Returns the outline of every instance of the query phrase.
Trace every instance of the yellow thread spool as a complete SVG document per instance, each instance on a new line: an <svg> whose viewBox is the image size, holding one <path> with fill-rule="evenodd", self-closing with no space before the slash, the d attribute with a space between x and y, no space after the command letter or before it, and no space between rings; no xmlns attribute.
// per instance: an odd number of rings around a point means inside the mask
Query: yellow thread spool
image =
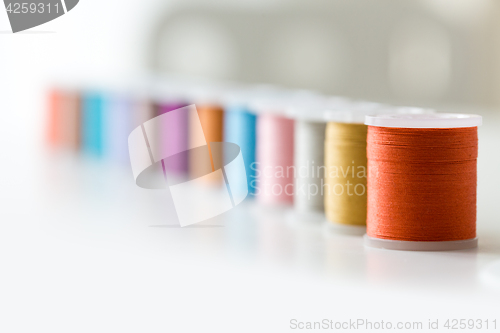
<svg viewBox="0 0 500 333"><path fill-rule="evenodd" d="M367 163L366 148L367 126L363 124L357 124L329 122L326 129L325 150L325 209L328 220L336 223L361 226L366 225L366 207L367 203L366 190Z"/></svg>

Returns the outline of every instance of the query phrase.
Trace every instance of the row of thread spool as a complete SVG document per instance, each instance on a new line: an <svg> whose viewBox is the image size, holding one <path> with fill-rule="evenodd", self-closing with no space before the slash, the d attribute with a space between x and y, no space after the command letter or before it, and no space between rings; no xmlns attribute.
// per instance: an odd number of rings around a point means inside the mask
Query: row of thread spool
<svg viewBox="0 0 500 333"><path fill-rule="evenodd" d="M368 235L364 237L367 245L391 249L414 250L445 250L471 248L477 246L475 230L477 127L481 122L481 116L436 114L433 110L392 106L325 96L309 91L292 91L269 86L244 87L168 80L157 80L141 93L121 91L117 93L67 91L63 89L53 89L50 94L48 137L52 146L67 147L95 156L107 156L124 162L128 160L127 136L135 128L153 117L195 103L206 142L231 142L240 145L247 174L246 186L251 196L256 196L259 203L276 206L291 205L295 208L291 216L298 223L320 223L327 218L329 227L341 231L364 232L368 220ZM396 146L396 159L392 163L419 165L420 171L413 174L413 169L408 169L403 180L389 179L387 184L377 183L387 164L373 161L371 171L367 150L377 139L370 131L375 132L377 127L399 129L405 133L395 133L388 145ZM183 151L194 138L190 137L190 118L178 116L168 131L160 131L159 139L167 150ZM451 156L448 162L431 160L422 165L422 155L412 155L411 151L421 152L426 150L445 151ZM194 172L197 163L186 156L186 160L178 159L169 171L180 174ZM450 182L449 177L458 177L454 190L462 193L459 183L467 183L466 197L457 197L442 191L450 191L450 187L440 188L441 182ZM455 130L464 128L475 130L468 142L451 142L449 137ZM467 221L451 221L448 217L443 225L434 218L451 213L447 210L459 207L460 214L468 216ZM430 204L419 199L420 195L442 200L443 211L432 207L435 214L425 214ZM386 213L386 219L380 217L377 200L399 212L397 218ZM412 157L398 160L398 138L405 138L405 149ZM461 145L476 147L466 159L457 160L456 152L464 149ZM447 172L468 161L471 166L463 172ZM418 146L423 137L431 136L433 141L425 147ZM418 188L438 184L428 193ZM401 206L405 208L410 217L401 217ZM428 179L428 183L416 181L412 183L413 178ZM394 192L409 202L400 203ZM407 197L403 194L413 191L415 195ZM393 234L386 229L399 231ZM412 127L415 133L407 133Z"/></svg>

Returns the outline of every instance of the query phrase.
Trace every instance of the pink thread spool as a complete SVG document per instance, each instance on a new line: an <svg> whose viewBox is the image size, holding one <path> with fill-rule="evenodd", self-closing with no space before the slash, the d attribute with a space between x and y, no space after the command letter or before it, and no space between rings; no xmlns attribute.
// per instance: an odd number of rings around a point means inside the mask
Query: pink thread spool
<svg viewBox="0 0 500 333"><path fill-rule="evenodd" d="M256 194L259 202L266 204L293 204L294 186L294 121L285 116L286 110L286 98L287 94L276 89L266 92L253 103L253 108L258 111L257 128L257 165L255 166L257 170L257 179L252 182L256 187Z"/></svg>

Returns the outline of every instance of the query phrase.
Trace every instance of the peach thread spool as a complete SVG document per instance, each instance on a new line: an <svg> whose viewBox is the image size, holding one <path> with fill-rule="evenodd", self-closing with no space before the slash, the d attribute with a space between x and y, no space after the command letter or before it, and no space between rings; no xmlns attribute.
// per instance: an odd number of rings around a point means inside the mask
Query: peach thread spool
<svg viewBox="0 0 500 333"><path fill-rule="evenodd" d="M391 115L367 116L365 122L368 126L367 146L368 166L368 202L366 246L395 250L424 251L435 251L468 249L477 247L476 224L477 155L478 147L477 128L482 122L481 116L458 114L432 114L410 115L395 114Z"/></svg>
<svg viewBox="0 0 500 333"><path fill-rule="evenodd" d="M63 94L59 89L53 88L48 92L47 97L47 131L46 135L47 143L51 148L59 147L61 144L61 126L62 128L61 120L61 116L62 112L61 109Z"/></svg>

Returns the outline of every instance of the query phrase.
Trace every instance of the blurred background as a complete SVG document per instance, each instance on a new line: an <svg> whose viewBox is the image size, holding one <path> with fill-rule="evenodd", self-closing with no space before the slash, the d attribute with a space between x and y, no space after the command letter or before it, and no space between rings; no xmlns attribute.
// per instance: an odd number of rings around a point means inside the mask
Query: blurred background
<svg viewBox="0 0 500 333"><path fill-rule="evenodd" d="M12 35L6 13L0 9L0 158L2 207L0 211L0 303L5 331L124 332L206 331L213 326L230 332L287 331L291 319L318 320L335 316L344 320L363 316L378 319L426 321L434 317L481 318L498 314L500 282L500 223L498 211L500 118L500 2L496 0L210 0L81 0L74 10L56 20L24 32ZM164 226L176 218L169 194L136 188L128 168L70 156L51 156L44 142L48 90L55 85L77 89L116 90L143 81L146 76L175 74L248 83L268 83L391 104L433 107L440 111L482 114L484 125L479 129L478 200L479 250L448 253L403 253L364 248L360 236L333 235L322 230L289 226L286 213L244 206L209 222L214 226L180 229Z"/></svg>
<svg viewBox="0 0 500 333"><path fill-rule="evenodd" d="M1 57L4 77L20 77L19 68L25 68L32 79L42 76L45 80L68 78L77 83L113 81L143 73L183 74L252 83L272 83L294 88L310 88L326 93L398 104L426 105L463 104L496 108L500 102L500 35L500 4L494 0L376 0L290 1L270 0L244 1L148 0L123 2L111 0L104 3L82 0L77 11L25 33L20 37L2 35L3 51ZM6 13L2 13L0 22L5 31L9 30ZM4 88L12 87L12 80L3 80Z"/></svg>
<svg viewBox="0 0 500 333"><path fill-rule="evenodd" d="M500 3L488 0L446 0L398 1L372 0L346 1L246 1L204 4L188 1L178 2L154 20L148 41L145 67L164 73L182 73L255 83L264 82L284 85L289 87L314 89L326 93L400 104L465 103L495 107L500 102L498 95L500 81L498 21Z"/></svg>

